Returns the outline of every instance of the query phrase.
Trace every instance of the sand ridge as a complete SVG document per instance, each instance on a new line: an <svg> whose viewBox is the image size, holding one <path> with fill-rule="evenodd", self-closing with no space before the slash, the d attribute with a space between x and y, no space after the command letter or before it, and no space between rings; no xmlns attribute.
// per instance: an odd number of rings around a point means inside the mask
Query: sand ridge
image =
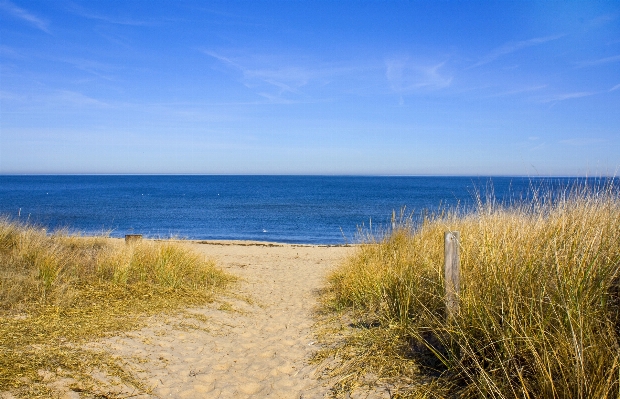
<svg viewBox="0 0 620 399"><path fill-rule="evenodd" d="M151 389L150 395L140 395L135 397L182 398L325 398L330 388L314 374L315 368L307 362L316 348L311 328L313 324L312 313L316 305L317 291L323 283L326 273L352 251L351 247L308 246L253 242L186 242L195 250L215 259L222 268L240 277L242 281L233 289L233 295L228 295L205 307L190 310L178 316L155 319L147 328L102 341L96 345L127 360Z"/></svg>

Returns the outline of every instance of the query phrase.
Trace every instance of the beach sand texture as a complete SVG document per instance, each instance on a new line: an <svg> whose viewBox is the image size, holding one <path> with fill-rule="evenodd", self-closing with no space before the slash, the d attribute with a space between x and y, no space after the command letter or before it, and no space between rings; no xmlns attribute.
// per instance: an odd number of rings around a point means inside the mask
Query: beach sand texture
<svg viewBox="0 0 620 399"><path fill-rule="evenodd" d="M194 249L217 260L220 267L242 278L232 293L205 307L192 309L178 316L154 318L149 327L100 342L95 345L127 360L152 390L150 395L140 395L135 397L186 398L324 398L330 390L326 380L318 380L314 373L315 367L307 362L316 348L311 328L314 322L312 314L317 302L317 291L323 283L326 273L352 251L352 247L331 247L241 242L221 242L187 243Z"/></svg>

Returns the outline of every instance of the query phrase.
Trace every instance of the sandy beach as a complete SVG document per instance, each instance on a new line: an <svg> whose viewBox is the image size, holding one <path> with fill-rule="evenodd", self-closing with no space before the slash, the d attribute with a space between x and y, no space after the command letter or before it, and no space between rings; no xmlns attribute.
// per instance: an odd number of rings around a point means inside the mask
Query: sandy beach
<svg viewBox="0 0 620 399"><path fill-rule="evenodd" d="M151 393L134 397L183 398L323 398L330 392L326 381L318 380L308 360L317 347L311 328L314 322L312 314L317 302L317 291L323 283L325 274L352 251L351 247L331 247L252 242L205 241L184 243L197 251L215 259L220 267L240 277L241 281L227 294L206 307L190 309L176 316L154 317L149 327L96 343L95 347L102 348L127 360L138 376L147 383Z"/></svg>

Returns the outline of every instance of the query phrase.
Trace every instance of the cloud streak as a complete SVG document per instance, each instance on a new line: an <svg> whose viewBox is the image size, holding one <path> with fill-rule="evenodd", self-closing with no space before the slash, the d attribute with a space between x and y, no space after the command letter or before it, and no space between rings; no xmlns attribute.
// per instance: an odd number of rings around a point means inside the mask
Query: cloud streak
<svg viewBox="0 0 620 399"><path fill-rule="evenodd" d="M541 90L549 86L545 84L544 85L528 86L516 89L506 91L490 95L487 97L490 98L505 97L512 96L529 93Z"/></svg>
<svg viewBox="0 0 620 399"><path fill-rule="evenodd" d="M111 106L109 104L94 98L90 97L78 92L66 90L61 90L56 93L54 97L59 101L76 106L81 107L92 107L107 108Z"/></svg>
<svg viewBox="0 0 620 399"><path fill-rule="evenodd" d="M617 56L613 56L597 59L598 60L593 60L578 62L576 63L579 68L594 66L602 65L616 62L620 62L620 55L615 55Z"/></svg>
<svg viewBox="0 0 620 399"><path fill-rule="evenodd" d="M0 56L9 58L18 59L24 59L25 57L12 48L8 46L2 45L0 45Z"/></svg>
<svg viewBox="0 0 620 399"><path fill-rule="evenodd" d="M75 68L86 72L109 81L113 81L115 80L110 74L114 71L121 69L113 65L100 62L88 59L74 58L58 58L54 60L61 62L69 64Z"/></svg>
<svg viewBox="0 0 620 399"><path fill-rule="evenodd" d="M467 69L475 68L492 62L506 55L516 52L525 48L532 47L556 40L564 36L565 35L553 35L555 36L540 37L521 41L509 42L495 49Z"/></svg>
<svg viewBox="0 0 620 399"><path fill-rule="evenodd" d="M230 69L238 73L240 82L247 87L254 90L259 95L271 102L288 103L292 102L291 95L299 97L309 95L304 92L305 88L309 90L316 86L328 84L335 78L345 76L356 68L329 65L308 67L303 65L292 65L285 61L272 57L240 57L234 58L225 56L210 50L201 49L202 53L215 59Z"/></svg>
<svg viewBox="0 0 620 399"><path fill-rule="evenodd" d="M452 81L452 77L441 73L441 69L445 66L445 62L440 63L428 66L419 65L408 60L396 59L386 61L386 77L392 90L397 93L409 93L424 89L441 89L449 86Z"/></svg>
<svg viewBox="0 0 620 399"><path fill-rule="evenodd" d="M291 66L264 68L255 68L247 66L248 62L241 61L237 61L212 51L202 50L203 53L217 60L240 73L242 81L247 87L254 87L263 83L268 85L277 90L279 94L288 93L299 93L299 89L307 84L312 79L316 77L317 73L306 68L302 67ZM266 93L261 94L264 98L274 99L276 96L271 96Z"/></svg>
<svg viewBox="0 0 620 399"><path fill-rule="evenodd" d="M588 92L575 92L558 94L547 97L542 99L541 102L544 103L556 102L586 97L594 95L600 92L594 92L590 91Z"/></svg>
<svg viewBox="0 0 620 399"><path fill-rule="evenodd" d="M16 18L26 22L30 24L40 30L46 33L50 34L47 22L25 10L19 7L8 1L4 0L5 1L0 1L0 8Z"/></svg>
<svg viewBox="0 0 620 399"><path fill-rule="evenodd" d="M30 109L37 108L41 106L48 107L48 106L61 107L68 111L72 107L76 107L81 108L85 107L106 108L112 108L111 104L75 91L62 89L52 91L45 93L17 93L5 91L0 91L0 100L7 106L11 106L26 107Z"/></svg>
<svg viewBox="0 0 620 399"><path fill-rule="evenodd" d="M122 17L115 17L101 14L89 11L83 8L73 4L73 7L71 7L71 11L75 14L88 19L96 20L116 25L135 26L151 26L156 24L151 22Z"/></svg>
<svg viewBox="0 0 620 399"><path fill-rule="evenodd" d="M560 140L560 143L563 144L574 146L584 146L598 144L606 142L607 140L596 138L572 138L570 139Z"/></svg>

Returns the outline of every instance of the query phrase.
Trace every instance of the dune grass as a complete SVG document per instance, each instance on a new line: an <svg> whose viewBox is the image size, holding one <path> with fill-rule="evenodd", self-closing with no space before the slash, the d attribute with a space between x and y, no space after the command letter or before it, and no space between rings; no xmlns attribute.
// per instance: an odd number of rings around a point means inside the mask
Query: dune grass
<svg viewBox="0 0 620 399"><path fill-rule="evenodd" d="M577 187L561 192L537 193L531 201L505 206L480 201L477 210L471 213L445 212L427 217L414 225L410 219L382 238L371 238L329 277L325 305L326 311L353 317L353 332L317 357L335 356L341 364L331 372L339 377L340 389L346 390L363 383L365 375L374 375L392 381L392 397L440 398L617 398L620 394L620 196L617 188L609 184L597 188ZM445 231L460 231L461 277L460 312L450 321L446 320L443 273L443 235Z"/></svg>
<svg viewBox="0 0 620 399"><path fill-rule="evenodd" d="M183 306L198 305L210 301L216 292L234 279L217 268L213 261L207 260L178 243L143 240L127 245L123 241L102 237L82 237L59 232L50 235L40 228L23 225L5 219L0 221L0 393L5 390L20 397L55 397L49 383L50 379L72 378L75 390L97 394L97 387L90 373L100 371L121 382L140 389L147 389L123 367L122 362L102 352L95 352L81 348L80 344L93 339L140 327L148 315L175 310Z"/></svg>

